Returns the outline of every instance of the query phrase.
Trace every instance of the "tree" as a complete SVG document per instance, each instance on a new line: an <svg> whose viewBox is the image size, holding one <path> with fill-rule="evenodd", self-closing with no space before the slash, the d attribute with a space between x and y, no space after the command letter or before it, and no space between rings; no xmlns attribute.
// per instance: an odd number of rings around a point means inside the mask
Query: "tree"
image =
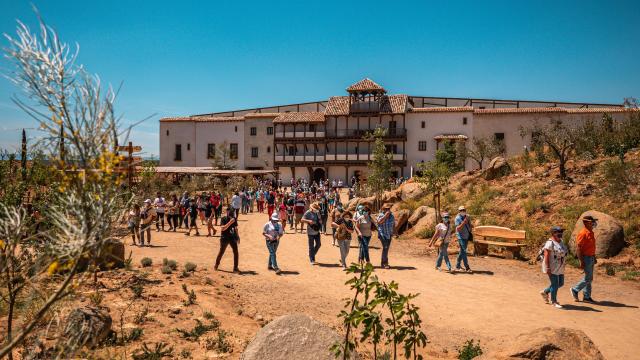
<svg viewBox="0 0 640 360"><path fill-rule="evenodd" d="M57 303L73 294L77 286L91 278L90 273L81 273L83 264L93 264L105 254L107 248L116 237L115 228L130 200L130 195L121 191L122 177L116 170L118 156L113 151L119 135L119 122L113 111L115 93L110 90L103 92L98 78L85 72L84 67L74 64L78 52L73 53L67 44L61 42L56 32L40 19L40 32L36 34L23 24L18 24L16 37L6 36L9 43L4 52L14 69L9 77L25 94L24 98L14 96L14 102L37 121L44 134L41 142L48 151L48 158L58 162L60 171L48 166L47 181L48 193L46 211L40 211L42 221L37 224L30 220L34 215L26 213L22 204L3 202L0 206L0 295L12 311L7 318L6 333L0 344L0 358L13 358L14 349L24 343L39 326L46 322ZM67 338L59 337L49 358L71 358L81 344L77 342L85 334L68 334ZM36 297L43 302L33 302L29 311L15 313L15 304ZM26 176L34 184L43 180L30 169ZM59 139L65 139L64 151L60 151L62 143Z"/></svg>
<svg viewBox="0 0 640 360"><path fill-rule="evenodd" d="M372 160L368 163L367 186L372 193L374 194L376 207L378 206L380 197L384 191L389 190L390 186L389 180L392 174L392 154L387 151L383 138L386 133L386 129L380 128L376 128L373 133L370 133L365 136L365 139L373 142Z"/></svg>
<svg viewBox="0 0 640 360"><path fill-rule="evenodd" d="M570 158L576 145L576 143L580 136L580 127L566 125L559 119L551 119L548 124L536 124L530 128L521 128L521 135L529 135L534 136L543 144L549 148L558 160L561 180L567 179L566 163Z"/></svg>
<svg viewBox="0 0 640 360"><path fill-rule="evenodd" d="M428 192L433 194L433 198L436 211L436 221L440 221L440 214L441 210L440 205L440 194L447 186L452 173L452 171L446 163L435 161L431 161L418 164L418 176L415 176L416 181L424 187Z"/></svg>
<svg viewBox="0 0 640 360"><path fill-rule="evenodd" d="M212 166L214 169L227 170L232 170L236 168L235 159L233 159L229 143L226 141L218 145L212 160Z"/></svg>
<svg viewBox="0 0 640 360"><path fill-rule="evenodd" d="M478 169L483 169L483 164L485 159L490 159L500 153L497 145L495 141L487 137L478 137L480 138L473 137L470 147L463 147L463 158L470 158L475 161L478 165Z"/></svg>

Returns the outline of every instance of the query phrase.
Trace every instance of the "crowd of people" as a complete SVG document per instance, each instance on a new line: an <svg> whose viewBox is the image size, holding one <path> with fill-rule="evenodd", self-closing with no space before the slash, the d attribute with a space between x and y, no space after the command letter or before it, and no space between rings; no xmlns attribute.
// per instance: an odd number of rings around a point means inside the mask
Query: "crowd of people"
<svg viewBox="0 0 640 360"><path fill-rule="evenodd" d="M200 235L198 223L207 230L206 236L214 236L220 230L220 246L214 266L216 271L227 248L232 247L234 259L233 271L238 272L240 236L238 232L238 217L250 213L264 213L269 217L262 230L268 254L268 269L281 274L277 259L277 250L287 227L294 233L306 233L308 241L308 260L311 265L317 265L316 256L321 246L321 235L330 235L334 246L339 248L340 264L346 270L352 240L355 236L358 244L358 263L371 263L369 247L372 236L376 234L382 246L380 266L389 270L389 250L395 227L395 218L391 211L392 204L384 204L376 214L368 206L360 205L352 212L343 207L339 191L343 186L342 181L310 181L292 178L286 188L281 180L257 180L255 186L236 192L228 199L219 192L203 192L191 197L187 191L180 196L170 193L168 201L158 192L154 200L146 199L142 206L134 204L128 215L128 224L134 245L150 246L153 225L157 231L173 231L183 228L185 236L190 236L193 230L196 236ZM473 223L464 206L460 206L453 222L448 211L441 214L442 221L436 225L434 233L428 244L438 249L435 267L436 271L442 271L442 261L447 266L446 272L471 272L467 254L468 244L473 241ZM564 284L565 263L568 251L562 240L564 229L555 226L549 230L551 235L540 251L539 258L542 264L542 271L548 276L550 285L539 293L545 302L561 309L557 296L558 291ZM577 236L578 259L584 272L584 278L569 290L574 301L579 301L579 292L584 291L583 301L592 303L591 288L595 263L595 237L592 229L597 225L597 219L586 215L583 219L584 228ZM459 247L455 268L451 264L448 255L448 247L454 235ZM353 177L348 192L350 199L359 182Z"/></svg>

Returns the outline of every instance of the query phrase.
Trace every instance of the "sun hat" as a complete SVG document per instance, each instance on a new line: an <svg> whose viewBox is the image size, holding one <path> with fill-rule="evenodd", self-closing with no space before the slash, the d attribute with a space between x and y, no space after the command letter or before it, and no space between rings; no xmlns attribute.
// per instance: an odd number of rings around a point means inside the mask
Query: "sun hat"
<svg viewBox="0 0 640 360"><path fill-rule="evenodd" d="M313 203L309 206L312 208L318 210L320 209L320 205L319 207L318 203Z"/></svg>
<svg viewBox="0 0 640 360"><path fill-rule="evenodd" d="M392 207L391 203L385 203L382 207L382 209L391 209Z"/></svg>
<svg viewBox="0 0 640 360"><path fill-rule="evenodd" d="M271 220L274 221L280 221L279 217L277 212L274 212L271 216Z"/></svg>
<svg viewBox="0 0 640 360"><path fill-rule="evenodd" d="M443 212L442 214L442 218L450 218L450 214L447 212Z"/></svg>
<svg viewBox="0 0 640 360"><path fill-rule="evenodd" d="M153 202L149 199L147 199L143 202L146 204L149 203L149 204Z"/></svg>
<svg viewBox="0 0 640 360"><path fill-rule="evenodd" d="M588 216L585 216L581 219L584 221L594 222L598 220L599 219L597 219L590 215L586 215Z"/></svg>
<svg viewBox="0 0 640 360"><path fill-rule="evenodd" d="M466 210L465 206L462 205L458 207L458 211L466 211Z"/></svg>
<svg viewBox="0 0 640 360"><path fill-rule="evenodd" d="M562 227L558 226L554 226L550 228L550 232L553 233L558 233L556 232L563 233L564 231L564 229Z"/></svg>

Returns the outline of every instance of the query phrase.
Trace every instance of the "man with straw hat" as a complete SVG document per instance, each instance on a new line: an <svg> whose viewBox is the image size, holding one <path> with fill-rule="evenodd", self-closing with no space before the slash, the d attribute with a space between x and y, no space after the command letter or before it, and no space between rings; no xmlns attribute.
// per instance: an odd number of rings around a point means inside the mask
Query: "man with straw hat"
<svg viewBox="0 0 640 360"><path fill-rule="evenodd" d="M584 277L580 282L570 289L572 297L575 301L579 301L579 292L583 290L583 302L595 303L591 296L594 267L596 263L596 259L595 255L596 251L596 242L593 230L597 225L597 219L590 215L586 215L582 219L584 227L577 235L576 240L576 256L580 262L580 268L584 270Z"/></svg>
<svg viewBox="0 0 640 360"><path fill-rule="evenodd" d="M315 257L318 251L321 246L320 234L321 224L320 213L319 215L320 206L316 203L312 203L310 208L303 216L301 220L303 223L307 224L307 232L309 251L309 260L312 265L317 265Z"/></svg>
<svg viewBox="0 0 640 360"><path fill-rule="evenodd" d="M284 227L279 223L280 219L278 213L274 212L270 217L270 221L266 223L263 229L263 234L265 238L267 248L269 252L268 269L275 271L277 275L281 274L281 271L278 266L276 256L277 249L279 245L279 241L284 233Z"/></svg>
<svg viewBox="0 0 640 360"><path fill-rule="evenodd" d="M377 217L376 221L379 239L382 245L381 266L386 269L390 269L388 258L388 253L390 248L391 240L393 235L395 224L395 220L394 216L391 211L392 204L386 202L382 207L380 212Z"/></svg>

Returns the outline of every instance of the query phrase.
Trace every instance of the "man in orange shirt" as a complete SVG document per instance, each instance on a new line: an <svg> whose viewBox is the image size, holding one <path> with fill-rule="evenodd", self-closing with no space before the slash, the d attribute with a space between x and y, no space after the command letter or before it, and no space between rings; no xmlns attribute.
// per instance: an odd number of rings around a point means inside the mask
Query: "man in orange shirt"
<svg viewBox="0 0 640 360"><path fill-rule="evenodd" d="M576 252L577 257L580 261L580 266L584 271L584 277L580 282L570 289L572 295L575 301L579 301L578 293L583 290L583 302L595 303L591 296L594 267L596 262L595 254L596 248L595 236L594 235L593 228L597 226L597 220L591 216L584 216L582 220L584 225L584 227L578 234L576 238Z"/></svg>

